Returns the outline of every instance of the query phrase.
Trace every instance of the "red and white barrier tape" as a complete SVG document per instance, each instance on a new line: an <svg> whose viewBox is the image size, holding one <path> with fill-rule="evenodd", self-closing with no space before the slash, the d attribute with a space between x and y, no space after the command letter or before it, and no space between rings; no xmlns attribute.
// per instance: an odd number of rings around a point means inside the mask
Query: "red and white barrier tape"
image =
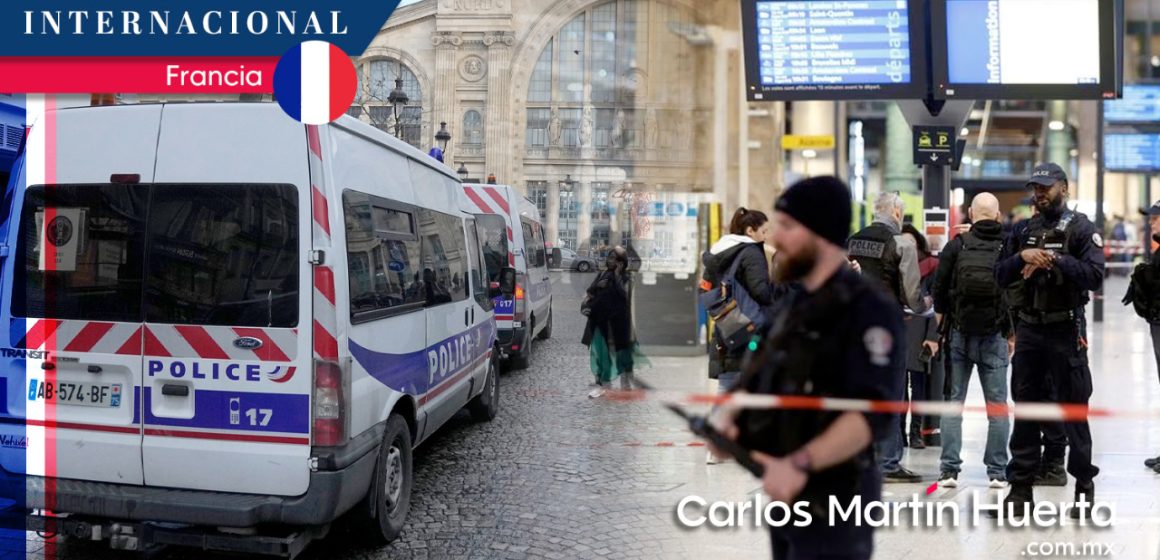
<svg viewBox="0 0 1160 560"><path fill-rule="evenodd" d="M903 413L910 411L915 414L937 416L960 416L970 414L984 414L988 416L1013 416L1017 420L1042 421L1078 421L1094 418L1128 418L1147 419L1160 418L1160 410L1127 410L1123 411L1089 407L1084 405L1048 403L990 404L983 406L968 406L957 403L941 401L883 401L780 395L763 395L740 393L719 395L715 394L696 394L661 391L607 391L603 397L609 400L633 402L651 400L688 405L703 405L726 406L749 409L773 409L886 413Z"/></svg>

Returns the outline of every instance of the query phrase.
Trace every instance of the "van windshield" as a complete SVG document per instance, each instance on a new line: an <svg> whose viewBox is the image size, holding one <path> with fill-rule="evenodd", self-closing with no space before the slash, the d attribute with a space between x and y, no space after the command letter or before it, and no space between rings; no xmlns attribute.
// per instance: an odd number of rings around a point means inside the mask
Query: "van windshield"
<svg viewBox="0 0 1160 560"><path fill-rule="evenodd" d="M108 184L35 186L26 190L17 248L12 307L13 316L42 318L267 327L297 326L299 284L298 199L293 185L168 185Z"/></svg>
<svg viewBox="0 0 1160 560"><path fill-rule="evenodd" d="M508 266L508 256L509 252L506 222L503 217L492 214L477 215L477 225L481 238L481 242L489 281L498 281L501 269Z"/></svg>

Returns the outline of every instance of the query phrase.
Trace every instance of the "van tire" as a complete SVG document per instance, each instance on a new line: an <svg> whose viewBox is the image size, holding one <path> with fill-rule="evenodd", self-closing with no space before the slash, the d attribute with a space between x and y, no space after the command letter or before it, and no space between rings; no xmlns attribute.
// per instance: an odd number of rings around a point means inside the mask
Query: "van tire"
<svg viewBox="0 0 1160 560"><path fill-rule="evenodd" d="M540 332L537 337L538 340L550 340L552 333L553 313L549 305L549 313L547 321L545 326Z"/></svg>
<svg viewBox="0 0 1160 560"><path fill-rule="evenodd" d="M509 370L518 371L527 369L530 365L530 354L529 350L525 345L525 348L515 354L511 355L508 361Z"/></svg>
<svg viewBox="0 0 1160 560"><path fill-rule="evenodd" d="M412 460L412 439L408 424L401 415L392 413L387 421L383 441L379 448L373 480L367 497L370 507L360 509L364 518L360 524L365 527L368 540L375 544L386 544L395 540L402 530L409 508L413 481Z"/></svg>
<svg viewBox="0 0 1160 560"><path fill-rule="evenodd" d="M487 422L495 418L498 412L499 404L499 372L495 358L488 360L488 367L483 391L469 402L468 409L474 420L478 422Z"/></svg>

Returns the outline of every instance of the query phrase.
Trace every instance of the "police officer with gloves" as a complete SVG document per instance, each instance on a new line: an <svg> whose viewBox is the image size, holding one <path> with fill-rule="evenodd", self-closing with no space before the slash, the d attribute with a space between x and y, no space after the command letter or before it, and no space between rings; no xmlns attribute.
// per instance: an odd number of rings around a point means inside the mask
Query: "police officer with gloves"
<svg viewBox="0 0 1160 560"><path fill-rule="evenodd" d="M820 177L803 180L786 190L774 207L777 281L799 283L803 287L780 310L771 330L739 380L735 392L859 399L892 400L900 391L901 378L895 374L904 360L904 331L899 306L873 284L849 268L843 247L851 219L849 189L835 177ZM810 524L771 528L773 558L870 558L873 547L873 529L866 523L827 517L831 496L846 508L859 495L863 504L881 499L882 480L875 462L871 443L876 436L899 427L890 415L853 412L754 409L741 411L720 409L712 421L724 434L754 452L752 457L764 467L763 488L772 499L786 503L809 502Z"/></svg>
<svg viewBox="0 0 1160 560"><path fill-rule="evenodd" d="M1012 362L1011 392L1015 403L1050 401L1053 395L1058 402L1087 405L1092 391L1092 377L1088 365L1084 307L1089 298L1088 292L1101 288L1104 272L1103 240L1095 227L1084 215L1067 209L1068 180L1063 170L1053 162L1036 166L1027 186L1034 190L1034 201L1038 214L1005 245L996 268L996 276L1001 286L1009 286L1024 279L1025 305L1019 313L1015 351ZM1006 471L1011 489L1003 505L1017 519L1034 506L1032 486L1040 463L1040 441L1037 423L1017 420L1010 440L1011 460ZM1083 498L1089 506L1094 500L1094 478L1100 470L1092 464L1092 439L1087 419L1063 425L1071 448L1067 470L1076 480L1075 495L1077 504ZM1071 509L1071 518L1080 518L1080 507Z"/></svg>

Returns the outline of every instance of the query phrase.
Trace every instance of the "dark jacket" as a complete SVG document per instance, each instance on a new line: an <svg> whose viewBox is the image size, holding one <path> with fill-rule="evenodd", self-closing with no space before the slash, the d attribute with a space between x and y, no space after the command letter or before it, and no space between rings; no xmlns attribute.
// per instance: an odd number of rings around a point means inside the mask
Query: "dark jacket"
<svg viewBox="0 0 1160 560"><path fill-rule="evenodd" d="M949 316L954 308L952 293L956 263L959 255L963 249L963 240L961 236L956 236L944 248L940 256L939 266L934 282L933 292L935 312L944 315L944 320L952 320ZM972 225L970 232L981 240L1004 242L1007 238L1003 226L996 220L980 220ZM1003 313L1005 319L999 326L1000 334L1005 337L1009 336L1013 331L1013 326L1010 321L1011 315L1007 313Z"/></svg>
<svg viewBox="0 0 1160 560"><path fill-rule="evenodd" d="M632 284L631 273L625 272L618 276L612 271L606 270L599 273L587 290L590 311L582 339L582 344L589 345L595 333L598 329L611 346L617 350L630 348L635 342L630 307Z"/></svg>
<svg viewBox="0 0 1160 560"><path fill-rule="evenodd" d="M736 260L740 259L736 273L736 278L755 302L767 309L772 305L777 292L769 280L768 262L761 244L746 236L725 235L714 244L704 258L704 279L716 288ZM730 353L722 350L710 354L717 361L713 366L720 372L740 371L745 348Z"/></svg>

